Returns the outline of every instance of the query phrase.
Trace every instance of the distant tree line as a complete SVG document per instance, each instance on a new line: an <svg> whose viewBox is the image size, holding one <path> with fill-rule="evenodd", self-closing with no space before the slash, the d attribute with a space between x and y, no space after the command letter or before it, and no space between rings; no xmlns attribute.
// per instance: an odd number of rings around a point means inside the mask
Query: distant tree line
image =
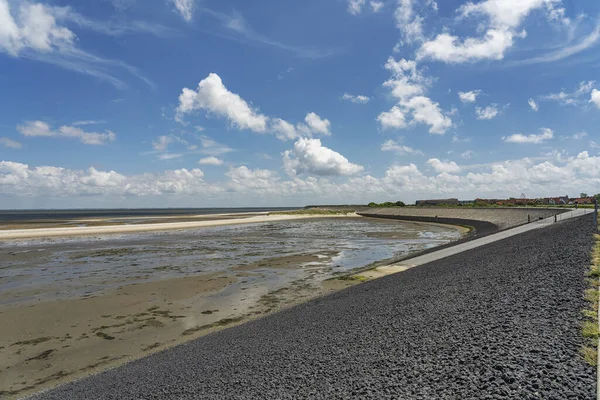
<svg viewBox="0 0 600 400"><path fill-rule="evenodd" d="M405 203L401 201L396 201L398 202L388 202L378 203L372 202L368 204L368 207L377 208L399 207L405 207L406 205Z"/></svg>

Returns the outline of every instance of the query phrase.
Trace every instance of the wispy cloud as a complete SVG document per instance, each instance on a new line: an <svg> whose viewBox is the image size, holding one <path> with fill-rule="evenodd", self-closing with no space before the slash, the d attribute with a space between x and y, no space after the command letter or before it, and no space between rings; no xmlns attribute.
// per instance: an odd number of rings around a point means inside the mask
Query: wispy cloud
<svg viewBox="0 0 600 400"><path fill-rule="evenodd" d="M106 122L105 120L83 120L81 121L77 121L72 123L73 126L92 125L107 123Z"/></svg>
<svg viewBox="0 0 600 400"><path fill-rule="evenodd" d="M122 61L107 59L89 53L77 47L78 41L77 35L63 24L67 21L80 20L81 26L90 29L99 29L102 23L92 21L73 12L67 7L53 7L38 3L32 3L24 2L18 5L7 0L0 0L0 5L5 11L2 24L6 27L7 40L0 41L0 51L17 58L23 58L48 63L80 73L89 75L105 81L118 88L123 88L127 86L120 74L124 72L141 80L152 87L156 86L136 68Z"/></svg>
<svg viewBox="0 0 600 400"><path fill-rule="evenodd" d="M570 44L553 52L541 56L514 62L508 64L510 65L522 65L552 62L558 61L582 52L595 46L600 41L600 23L598 23L590 34L581 39L577 44Z"/></svg>
<svg viewBox="0 0 600 400"><path fill-rule="evenodd" d="M18 149L22 148L22 144L21 143L11 139L3 137L0 137L0 145L2 145L6 147Z"/></svg>
<svg viewBox="0 0 600 400"><path fill-rule="evenodd" d="M182 32L176 29L159 24L146 21L138 20L131 21L119 19L101 20L96 20L89 18L74 11L68 7L58 8L55 14L58 21L70 22L75 24L82 28L110 36L121 36L131 34L151 34L160 37L168 37L181 36Z"/></svg>
<svg viewBox="0 0 600 400"><path fill-rule="evenodd" d="M328 49L320 49L302 46L290 45L268 37L257 32L253 28L248 25L242 15L238 12L234 11L230 14L221 13L207 8L201 8L203 14L208 15L219 21L222 25L230 34L221 36L232 40L243 41L270 46L291 52L300 57L307 58L320 58L332 56L339 51ZM219 35L211 30L209 33Z"/></svg>

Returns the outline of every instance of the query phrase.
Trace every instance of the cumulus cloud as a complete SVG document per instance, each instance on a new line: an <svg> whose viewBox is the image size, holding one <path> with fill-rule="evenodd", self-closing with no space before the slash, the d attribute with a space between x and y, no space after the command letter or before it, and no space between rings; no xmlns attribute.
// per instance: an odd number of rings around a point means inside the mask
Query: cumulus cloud
<svg viewBox="0 0 600 400"><path fill-rule="evenodd" d="M478 61L484 59L500 60L504 58L504 54L507 49L513 45L513 41L515 34L509 31L491 29L481 38L468 38L461 42L459 38L450 34L446 33L439 34L436 38L423 44L417 53L417 59L428 59L440 61L448 63L461 63Z"/></svg>
<svg viewBox="0 0 600 400"><path fill-rule="evenodd" d="M17 129L22 135L32 137L40 136L51 137L61 137L74 138L80 140L82 143L92 145L103 145L116 140L116 134L108 129L105 133L87 132L77 127L71 126L62 126L57 130L52 130L50 126L46 123L41 121L27 121L23 124L17 126Z"/></svg>
<svg viewBox="0 0 600 400"><path fill-rule="evenodd" d="M280 118L272 118L262 114L246 102L243 98L227 89L218 74L210 73L208 77L199 83L197 90L184 88L179 98L179 104L176 110L176 119L182 123L185 115L201 110L205 111L209 115L227 118L231 124L239 129L247 129L257 133L272 133L282 140L292 140L302 136L310 136L314 134L331 135L331 124L329 120L322 118L314 112L309 112L302 123L294 125Z"/></svg>
<svg viewBox="0 0 600 400"><path fill-rule="evenodd" d="M591 93L591 97L590 102L594 104L599 108L600 108L600 91L596 89L592 89L594 90Z"/></svg>
<svg viewBox="0 0 600 400"><path fill-rule="evenodd" d="M477 97L481 92L481 90L472 90L474 91L464 92L460 92L458 93L460 100L464 103L473 103L476 101Z"/></svg>
<svg viewBox="0 0 600 400"><path fill-rule="evenodd" d="M442 113L438 103L436 103L427 97L423 96L416 96L407 101L402 103L412 114L412 123L424 123L430 126L429 133L436 134L443 134L452 126L452 122L450 118Z"/></svg>
<svg viewBox="0 0 600 400"><path fill-rule="evenodd" d="M53 14L54 9L38 3L38 4L23 2L19 5L19 9L16 19L11 13L10 6L7 0L0 0L0 49L13 56L17 56L21 51L28 48L43 52L50 52L54 50L66 47L70 47L73 43L75 38L75 34L65 27L58 26L55 18Z"/></svg>
<svg viewBox="0 0 600 400"><path fill-rule="evenodd" d="M199 110L203 110L214 115L227 118L232 124L240 129L249 129L255 132L262 133L266 132L267 126L268 118L254 109L244 100L237 94L231 92L224 85L218 74L210 73L207 78L203 79L199 84L197 90L184 88L179 98L179 105L176 110L178 118L181 119L183 115Z"/></svg>
<svg viewBox="0 0 600 400"><path fill-rule="evenodd" d="M395 152L400 155L409 154L419 155L423 155L423 152L404 145L401 145L395 141L390 139L383 143L381 147L381 151L388 151Z"/></svg>
<svg viewBox="0 0 600 400"><path fill-rule="evenodd" d="M453 125L449 116L444 114L437 103L424 95L427 88L431 83L431 79L424 77L417 67L416 62L403 59L397 61L390 57L384 67L391 72L392 78L384 83L384 87L391 89L391 95L397 99L398 103L389 111L381 113L377 118L383 129L400 129L412 124L424 123L430 126L429 133L443 134Z"/></svg>
<svg viewBox="0 0 600 400"><path fill-rule="evenodd" d="M533 99L529 99L528 103L530 107L532 110L537 112L539 110L539 106L538 105Z"/></svg>
<svg viewBox="0 0 600 400"><path fill-rule="evenodd" d="M11 139L3 137L0 137L0 145L2 145L6 147L18 149L22 148L22 144L21 143Z"/></svg>
<svg viewBox="0 0 600 400"><path fill-rule="evenodd" d="M548 128L542 128L540 134L530 134L532 135L516 134L510 136L504 137L503 136L503 140L508 143L517 143L521 144L525 143L538 144L542 143L553 138L554 134L552 130Z"/></svg>
<svg viewBox="0 0 600 400"><path fill-rule="evenodd" d="M305 117L305 121L307 125L313 133L319 133L325 135L331 135L330 129L330 125L331 125L329 120L320 118L318 115L313 112L311 112Z"/></svg>
<svg viewBox="0 0 600 400"><path fill-rule="evenodd" d="M441 173L449 173L449 174L461 172L461 168L453 161L448 162L444 162L436 158L432 158L427 161L427 165L431 166L436 172Z"/></svg>
<svg viewBox="0 0 600 400"><path fill-rule="evenodd" d="M216 157L212 156L204 158L203 158L198 161L199 165L203 165L220 166L224 164L224 161Z"/></svg>
<svg viewBox="0 0 600 400"><path fill-rule="evenodd" d="M123 200L129 206L139 205L142 197L146 198L143 203L163 204L165 196L170 196L169 203L190 206L201 200L209 204L231 204L232 199L264 198L275 195L286 204L306 203L315 201L332 202L343 198L356 203L370 201L374 195L383 199L400 197L405 200L434 196L449 197L505 197L525 192L531 197L551 196L558 192L578 195L582 187L596 187L600 177L600 157L593 157L585 150L574 157L558 157L537 161L527 158L495 162L479 165L463 165L460 172L438 172L431 164L436 165L440 171L457 171L453 164L441 161L425 164L434 171L435 175L425 175L416 164L390 166L380 178L367 175L334 180L324 176L296 176L284 181L276 171L252 169L245 166L229 169L226 175L229 181L210 183L204 181L204 173L199 169L182 169L128 176L112 170L103 171L93 168L86 170L74 170L51 166L34 166L8 161L0 161L0 193L4 194L4 204L23 204L24 199L42 198L45 204L70 204L82 206L95 201L102 204L111 204Z"/></svg>
<svg viewBox="0 0 600 400"><path fill-rule="evenodd" d="M365 104L369 102L370 98L366 96L362 95L351 95L347 93L345 93L342 97L343 100L345 100L358 104Z"/></svg>
<svg viewBox="0 0 600 400"><path fill-rule="evenodd" d="M518 29L528 15L537 10L545 11L549 20L555 20L561 12L555 5L560 3L560 0L485 0L476 3L470 2L465 3L458 10L460 20L473 16L483 18L484 22L480 24L480 30L485 31L481 37L468 37L463 39L446 32L437 35L434 39L424 42L417 53L417 59L428 59L440 61L447 63L457 63L474 62L482 60L499 60L504 58L506 51L512 47L516 38L523 38L527 35L524 30L519 32Z"/></svg>
<svg viewBox="0 0 600 400"><path fill-rule="evenodd" d="M322 145L320 139L312 139L300 138L294 144L294 149L283 152L283 161L285 170L291 177L305 173L322 176L349 175L353 175L363 171L364 167L350 162L342 155Z"/></svg>
<svg viewBox="0 0 600 400"><path fill-rule="evenodd" d="M174 5L175 8L185 21L190 22L193 16L193 12L195 7L195 0L167 0Z"/></svg>
<svg viewBox="0 0 600 400"><path fill-rule="evenodd" d="M424 17L415 11L417 7L422 12L426 11L427 7L434 11L437 11L437 3L432 0L425 0L425 7L417 0L398 0L398 5L394 14L397 28L401 31L402 42L399 44L411 44L417 41L422 41L425 39L423 31L423 27Z"/></svg>
<svg viewBox="0 0 600 400"><path fill-rule="evenodd" d="M477 106L475 110L476 112L476 118L479 120L489 120L494 118L499 115L500 111L498 108L498 105L494 104L491 105L484 108L478 107Z"/></svg>
<svg viewBox="0 0 600 400"><path fill-rule="evenodd" d="M377 119L381 125L385 129L391 129L389 128L397 129L406 128L407 124L406 118L404 113L400 107L395 106L389 111L383 112L379 115Z"/></svg>

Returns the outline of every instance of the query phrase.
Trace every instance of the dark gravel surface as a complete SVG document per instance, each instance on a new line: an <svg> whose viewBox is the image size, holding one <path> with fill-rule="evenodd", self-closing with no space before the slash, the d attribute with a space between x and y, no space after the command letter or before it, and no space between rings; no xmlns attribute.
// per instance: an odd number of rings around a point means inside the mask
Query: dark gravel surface
<svg viewBox="0 0 600 400"><path fill-rule="evenodd" d="M41 395L37 399L326 399L336 398L407 399L591 399L595 397L595 369L586 365L579 355L581 311L584 307L584 275L589 264L593 240L591 217L587 216L526 233L397 274L356 286L267 317L193 341Z"/></svg>

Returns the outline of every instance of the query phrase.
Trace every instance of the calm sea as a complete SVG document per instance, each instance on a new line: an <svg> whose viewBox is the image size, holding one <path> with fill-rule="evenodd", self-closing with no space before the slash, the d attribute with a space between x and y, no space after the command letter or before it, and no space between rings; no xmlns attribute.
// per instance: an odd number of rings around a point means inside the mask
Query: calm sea
<svg viewBox="0 0 600 400"><path fill-rule="evenodd" d="M208 215L212 214L241 213L277 211L293 210L301 207L272 207L270 208L179 208L157 209L88 209L54 210L0 210L0 222L34 220L46 220L65 219L88 218L140 217L163 216Z"/></svg>

